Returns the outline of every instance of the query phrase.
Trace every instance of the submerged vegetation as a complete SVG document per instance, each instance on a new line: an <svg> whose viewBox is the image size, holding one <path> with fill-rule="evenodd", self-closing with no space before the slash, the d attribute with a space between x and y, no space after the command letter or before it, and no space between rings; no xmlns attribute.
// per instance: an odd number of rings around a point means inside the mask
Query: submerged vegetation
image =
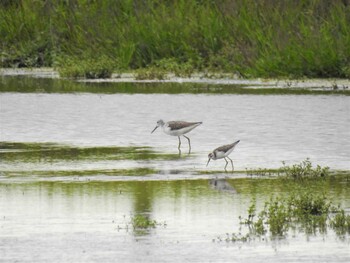
<svg viewBox="0 0 350 263"><path fill-rule="evenodd" d="M114 1L110 0L94 1L42 1L17 0L0 2L0 26L1 52L0 67L57 67L62 76L93 78L110 76L113 71L127 71L140 69L139 78L153 76L158 78L163 71L172 72L176 75L189 75L196 71L226 72L245 77L303 77L350 77L350 2L346 0L324 1L320 0L306 1L247 0L203 1Z"/></svg>

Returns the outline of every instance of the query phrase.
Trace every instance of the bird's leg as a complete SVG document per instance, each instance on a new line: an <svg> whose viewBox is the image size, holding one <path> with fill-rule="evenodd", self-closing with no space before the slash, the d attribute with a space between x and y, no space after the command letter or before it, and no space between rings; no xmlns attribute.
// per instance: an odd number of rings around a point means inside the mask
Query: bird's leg
<svg viewBox="0 0 350 263"><path fill-rule="evenodd" d="M189 145L189 154L191 151L191 147L190 140L187 136L183 135L188 141Z"/></svg>
<svg viewBox="0 0 350 263"><path fill-rule="evenodd" d="M180 149L181 143L180 136L178 136L179 143L178 146L179 151Z"/></svg>
<svg viewBox="0 0 350 263"><path fill-rule="evenodd" d="M227 158L231 161L232 169L232 173L234 170L234 168L232 158L231 160L228 156Z"/></svg>
<svg viewBox="0 0 350 263"><path fill-rule="evenodd" d="M228 164L228 160L227 162L226 157L224 157L224 159L226 162L225 168L224 168L226 172L227 172L226 168Z"/></svg>
<svg viewBox="0 0 350 263"><path fill-rule="evenodd" d="M179 154L180 156L181 154L181 148L180 150L181 143L180 136L178 136L179 142L178 146Z"/></svg>

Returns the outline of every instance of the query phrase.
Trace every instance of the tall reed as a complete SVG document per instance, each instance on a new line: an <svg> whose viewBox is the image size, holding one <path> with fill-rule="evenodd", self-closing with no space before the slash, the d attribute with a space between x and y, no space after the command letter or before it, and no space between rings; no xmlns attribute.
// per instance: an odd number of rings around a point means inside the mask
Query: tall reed
<svg viewBox="0 0 350 263"><path fill-rule="evenodd" d="M83 73L90 68L99 68L92 64L106 65L108 72L115 70L128 70L166 65L170 71L176 63L176 69L185 65L199 71L213 71L239 73L246 77L278 77L282 76L303 77L350 77L350 0L325 1L321 0L295 1L264 0L260 1L250 0L176 0L169 1L135 0L116 1L110 0L57 0L45 1L17 0L13 1L3 0L0 4L0 44L1 54L0 67L27 67L56 66L64 72L69 72L72 64L83 67ZM171 61L171 63L159 63L162 61Z"/></svg>

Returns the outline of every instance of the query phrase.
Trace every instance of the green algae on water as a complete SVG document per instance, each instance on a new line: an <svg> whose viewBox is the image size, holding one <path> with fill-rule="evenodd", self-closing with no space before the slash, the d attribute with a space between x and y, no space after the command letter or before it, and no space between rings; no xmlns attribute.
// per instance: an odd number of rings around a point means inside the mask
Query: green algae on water
<svg viewBox="0 0 350 263"><path fill-rule="evenodd" d="M35 177L69 177L73 176L75 177L101 176L143 176L158 173L158 170L150 168L144 167L139 168L119 169L99 169L83 170L85 169L79 170L48 170L16 171L2 171L2 175L8 177L34 176Z"/></svg>
<svg viewBox="0 0 350 263"><path fill-rule="evenodd" d="M162 160L178 159L178 154L164 154L153 151L150 147L142 146L119 147L113 146L103 147L82 147L66 145L62 145L53 143L27 143L5 142L0 142L0 159L7 162L50 162L62 160L80 161L85 160L93 161L108 160L153 160L157 159Z"/></svg>

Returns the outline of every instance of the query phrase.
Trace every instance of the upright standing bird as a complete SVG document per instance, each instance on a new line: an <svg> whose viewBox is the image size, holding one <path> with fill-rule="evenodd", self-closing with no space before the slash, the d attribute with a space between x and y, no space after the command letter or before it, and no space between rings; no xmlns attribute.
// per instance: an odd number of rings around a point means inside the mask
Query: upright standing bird
<svg viewBox="0 0 350 263"><path fill-rule="evenodd" d="M228 156L231 153L235 147L240 141L240 140L237 141L231 144L221 146L213 150L214 151L208 154L208 158L207 167L211 159L215 160L224 158L226 162L225 168L225 171L227 171L226 168L228 164L228 161L225 159L227 158L231 161L232 167L232 173L234 169L232 158L231 160Z"/></svg>
<svg viewBox="0 0 350 263"><path fill-rule="evenodd" d="M170 121L165 123L163 120L158 120L156 126L151 133L153 133L158 127L162 127L164 133L169 134L167 135L177 136L179 140L179 144L178 146L179 152L181 152L180 148L181 144L180 136L182 135L183 136L188 140L189 144L189 154L191 151L191 147L190 140L187 136L183 135L189 132L201 124L203 123L201 122L195 122L175 121Z"/></svg>

